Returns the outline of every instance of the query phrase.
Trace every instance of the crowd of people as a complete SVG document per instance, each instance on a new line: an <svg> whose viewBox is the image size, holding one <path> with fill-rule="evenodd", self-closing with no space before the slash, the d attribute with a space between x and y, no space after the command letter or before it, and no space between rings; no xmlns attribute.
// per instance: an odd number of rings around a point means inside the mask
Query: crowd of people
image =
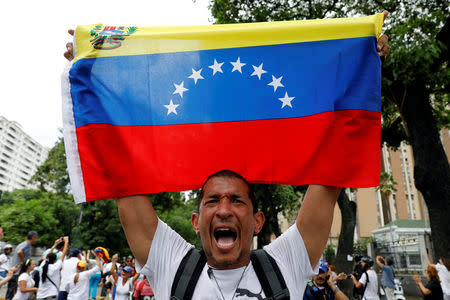
<svg viewBox="0 0 450 300"><path fill-rule="evenodd" d="M50 248L44 251L39 262L31 260L31 246L38 240L38 234L32 231L27 234L27 239L14 248L9 244L4 245L0 258L0 287L8 283L8 288L6 296L6 300L37 299L41 300L48 299L69 300L80 299L113 299L118 300L141 299L149 300L154 298L154 293L147 278L136 272L134 258L130 255L120 263L118 252L110 257L108 250L100 246L86 252L77 248L69 249L69 237L58 238ZM379 289L377 275L373 268L375 263L371 257L358 254L353 256L355 263L353 273L348 275L344 273L337 274L336 266L329 264L322 258L319 262L318 273L310 279L306 287L303 298L305 300L325 299L348 300L348 296L339 289L338 282L349 279L353 281L354 285L353 298L364 300L374 300L379 299ZM425 300L450 300L450 268L449 261L445 257L441 258L437 264L432 264L427 255L428 266L426 270L426 277L428 281L425 285L420 276L415 275L414 279ZM381 280L381 287L387 300L395 300L395 279L394 262L392 258L377 256L375 261L382 273Z"/></svg>
<svg viewBox="0 0 450 300"><path fill-rule="evenodd" d="M38 240L38 234L32 231L27 234L27 239L14 248L9 244L4 245L0 258L0 287L7 284L6 300L22 300L29 299L48 300L52 299L67 300L107 299L122 300L134 299L139 300L149 300L154 299L154 293L147 278L136 272L134 259L131 255L119 262L119 253L110 256L108 250L102 247L86 251L76 248L69 249L69 237L58 238L50 248L44 251L38 262L34 261L31 257L31 246Z"/></svg>

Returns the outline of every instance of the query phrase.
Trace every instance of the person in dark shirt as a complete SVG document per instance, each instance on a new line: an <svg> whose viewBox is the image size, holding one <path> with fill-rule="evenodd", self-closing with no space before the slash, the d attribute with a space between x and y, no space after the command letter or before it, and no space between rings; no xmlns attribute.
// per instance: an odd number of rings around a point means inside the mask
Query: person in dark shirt
<svg viewBox="0 0 450 300"><path fill-rule="evenodd" d="M308 284L306 288L304 293L303 300L348 300L348 298L335 284L331 275L331 270L329 270L327 262L322 259L321 258L319 266L319 274L315 275L312 280ZM338 275L333 279L340 280L345 280L347 277L346 273L342 273Z"/></svg>
<svg viewBox="0 0 450 300"><path fill-rule="evenodd" d="M428 282L426 286L423 285L421 278L417 275L414 276L414 280L421 291L425 300L443 300L443 292L441 286L439 277L436 268L432 266L428 266L426 271L426 275L428 280Z"/></svg>

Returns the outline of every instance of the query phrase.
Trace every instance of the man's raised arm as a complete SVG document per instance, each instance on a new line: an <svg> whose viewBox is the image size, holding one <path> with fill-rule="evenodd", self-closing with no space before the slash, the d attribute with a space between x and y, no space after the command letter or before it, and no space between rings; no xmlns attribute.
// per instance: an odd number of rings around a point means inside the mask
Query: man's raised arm
<svg viewBox="0 0 450 300"><path fill-rule="evenodd" d="M116 199L120 218L127 240L133 254L141 266L145 265L147 261L148 255L151 245L158 223L158 219L150 200L146 195L135 195L137 196L132 196Z"/></svg>
<svg viewBox="0 0 450 300"><path fill-rule="evenodd" d="M299 212L296 222L297 227L303 239L309 258L311 265L313 268L318 262L326 245L328 239L332 224L334 212L334 208L338 198L341 188L318 185L310 185L307 191Z"/></svg>

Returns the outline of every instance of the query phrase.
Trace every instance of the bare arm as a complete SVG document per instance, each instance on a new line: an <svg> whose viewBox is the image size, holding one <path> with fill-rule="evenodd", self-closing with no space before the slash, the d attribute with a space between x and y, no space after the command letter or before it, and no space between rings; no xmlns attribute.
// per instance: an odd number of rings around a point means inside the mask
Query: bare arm
<svg viewBox="0 0 450 300"><path fill-rule="evenodd" d="M67 236L64 237L64 242L65 242L61 257L61 261L64 261L65 257L67 254L69 246L69 237Z"/></svg>
<svg viewBox="0 0 450 300"><path fill-rule="evenodd" d="M376 261L378 265L382 270L384 265L381 261L382 256L381 258L381 256L377 256L376 259Z"/></svg>
<svg viewBox="0 0 450 300"><path fill-rule="evenodd" d="M335 299L338 300L348 300L349 298L339 289L338 288L336 292L336 287L337 288L333 281L328 281L328 285L329 285L332 291L335 291Z"/></svg>
<svg viewBox="0 0 450 300"><path fill-rule="evenodd" d="M312 267L314 267L318 262L322 254L327 242L331 228L334 212L334 208L341 189L342 188L317 185L310 185L306 193L305 198L301 206L296 222L297 227L303 239L309 258Z"/></svg>
<svg viewBox="0 0 450 300"><path fill-rule="evenodd" d="M428 265L436 268L436 265L432 263L431 262L429 258L428 250L427 248L426 255L426 261Z"/></svg>
<svg viewBox="0 0 450 300"><path fill-rule="evenodd" d="M28 288L27 287L27 282L26 280L23 280L19 281L19 286L20 290L22 293L33 292L37 292L38 290L39 289L34 287Z"/></svg>
<svg viewBox="0 0 450 300"><path fill-rule="evenodd" d="M158 219L150 200L146 195L137 195L116 199L120 218L128 243L133 254L141 266L146 264L151 245L158 223Z"/></svg>
<svg viewBox="0 0 450 300"><path fill-rule="evenodd" d="M414 275L414 277L413 278L419 288L424 295L428 295L431 294L431 290L430 290L424 286L421 279L418 275Z"/></svg>
<svg viewBox="0 0 450 300"><path fill-rule="evenodd" d="M351 275L351 279L352 279L356 288L360 288L364 285L356 279L353 275Z"/></svg>
<svg viewBox="0 0 450 300"><path fill-rule="evenodd" d="M17 253L19 258L22 263L23 263L25 262L24 253L22 250L18 250Z"/></svg>

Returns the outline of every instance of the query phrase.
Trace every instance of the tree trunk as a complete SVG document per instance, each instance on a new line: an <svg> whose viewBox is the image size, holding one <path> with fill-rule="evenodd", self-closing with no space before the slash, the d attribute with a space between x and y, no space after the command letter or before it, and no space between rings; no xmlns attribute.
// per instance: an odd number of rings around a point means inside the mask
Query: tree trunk
<svg viewBox="0 0 450 300"><path fill-rule="evenodd" d="M345 192L344 188L340 194L338 200L338 205L340 209L342 222L341 229L339 237L338 248L335 261L338 272L344 272L349 275L353 270L353 262L347 260L347 255L353 255L354 233L356 222L356 203L350 200ZM344 280L339 282L340 289L350 298L353 293L353 283L349 280Z"/></svg>
<svg viewBox="0 0 450 300"><path fill-rule="evenodd" d="M435 253L438 257L450 254L450 167L439 136L439 132L430 102L430 95L423 83L419 82L411 85L404 102L399 105L401 114L405 122L409 136L409 140L413 149L414 161L414 173L415 185L422 194L427 205L430 219L433 245Z"/></svg>

